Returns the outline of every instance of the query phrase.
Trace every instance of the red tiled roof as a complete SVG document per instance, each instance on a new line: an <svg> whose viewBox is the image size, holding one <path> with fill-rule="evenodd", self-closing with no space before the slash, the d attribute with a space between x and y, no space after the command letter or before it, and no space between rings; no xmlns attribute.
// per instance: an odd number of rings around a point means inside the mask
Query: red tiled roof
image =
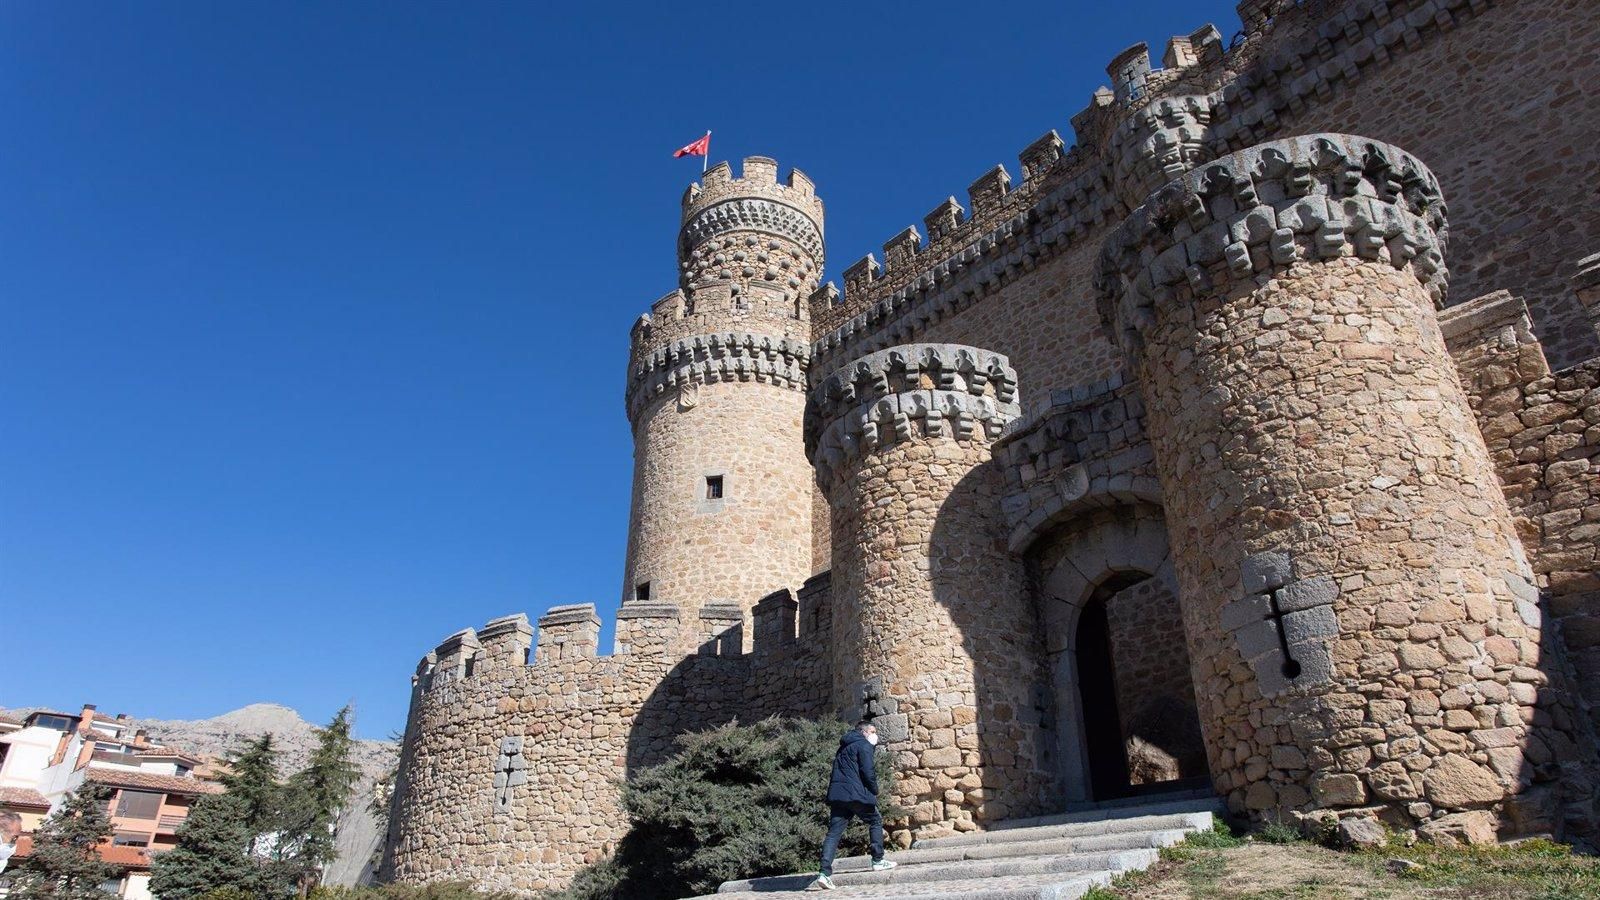
<svg viewBox="0 0 1600 900"><path fill-rule="evenodd" d="M221 793L225 790L221 785L193 778L142 772L118 770L92 766L85 770L85 779L113 786L142 790L158 790L170 793L189 794L204 794Z"/></svg>
<svg viewBox="0 0 1600 900"><path fill-rule="evenodd" d="M147 848L101 844L96 847L98 854L104 862L126 869L150 869L150 854ZM15 857L19 859L30 856L33 848L33 836L29 834L20 836L17 842Z"/></svg>
<svg viewBox="0 0 1600 900"><path fill-rule="evenodd" d="M0 805L16 806L43 809L48 809L50 805L49 801L41 794L35 790L29 788L11 787L0 787Z"/></svg>

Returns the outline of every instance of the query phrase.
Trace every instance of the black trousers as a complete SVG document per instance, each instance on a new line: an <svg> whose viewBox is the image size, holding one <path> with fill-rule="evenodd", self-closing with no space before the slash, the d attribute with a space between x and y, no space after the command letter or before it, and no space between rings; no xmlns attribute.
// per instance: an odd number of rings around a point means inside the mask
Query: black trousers
<svg viewBox="0 0 1600 900"><path fill-rule="evenodd" d="M877 805L850 801L830 801L830 819L828 833L823 846L821 870L822 875L831 875L839 844L851 818L859 818L868 826L872 860L877 861L884 859L884 847L882 818Z"/></svg>

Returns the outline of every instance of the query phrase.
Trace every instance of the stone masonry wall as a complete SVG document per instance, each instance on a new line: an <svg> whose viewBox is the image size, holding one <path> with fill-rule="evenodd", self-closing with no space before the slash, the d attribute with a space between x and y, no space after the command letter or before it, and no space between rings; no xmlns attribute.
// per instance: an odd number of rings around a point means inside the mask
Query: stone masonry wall
<svg viewBox="0 0 1600 900"><path fill-rule="evenodd" d="M1554 366L1563 367L1600 353L1594 323L1578 303L1569 282L1579 260L1600 245L1600 204L1594 203L1592 174L1596 166L1596 122L1600 120L1600 94L1591 88L1600 78L1600 54L1562 52L1559 48L1600 47L1600 14L1590 0L1499 0L1441 13L1453 24L1396 42L1384 62L1365 68L1360 79L1330 81L1301 107L1283 109L1275 123L1276 134L1335 130L1361 134L1400 145L1426 162L1439 179L1451 208L1451 293L1461 301L1503 288L1523 298L1532 311L1535 330ZM1309 10L1294 10L1264 41L1263 55L1313 43L1296 24ZM1587 184L1589 193L1581 200L1573 187ZM1431 3L1437 10L1453 4Z"/></svg>
<svg viewBox="0 0 1600 900"><path fill-rule="evenodd" d="M1582 702L1547 706L1555 728L1529 749L1542 761L1573 768L1579 786L1592 780L1581 768L1591 755L1600 721L1600 590L1600 454L1600 362L1593 361L1551 373L1534 336L1526 305L1503 290L1452 308L1441 319L1444 332L1536 573L1545 587L1545 605L1554 623L1555 648L1562 651L1576 678L1569 687L1556 671L1545 694L1578 693ZM1569 786L1565 800L1571 833L1592 835L1596 814L1592 793ZM1569 709L1585 713L1579 721L1565 721Z"/></svg>
<svg viewBox="0 0 1600 900"><path fill-rule="evenodd" d="M635 426L635 463L625 603L633 603L636 585L650 582L650 603L667 603L693 609L709 601L733 602L746 608L775 589L799 587L814 571L811 549L812 475L801 441L805 394L785 386L755 383L717 382L696 387L693 406L674 398L659 399L642 410ZM722 477L722 499L707 499L707 476Z"/></svg>
<svg viewBox="0 0 1600 900"><path fill-rule="evenodd" d="M883 265L870 255L843 272L844 293L821 291L811 301L815 351L824 369L893 344L921 340L963 341L1009 354L1032 403L1033 394L1104 379L1121 367L1093 316L1092 263L1105 234L1143 197L1118 198L1112 169L1125 168L1111 137L1131 111L1149 108L1159 99L1205 90L1222 100L1199 143L1212 143L1198 158L1279 136L1312 131L1358 132L1405 146L1434 167L1451 199L1456 296L1467 297L1505 286L1531 297L1536 326L1558 364L1581 360L1600 348L1567 280L1600 236L1600 204L1574 204L1567 186L1581 183L1596 159L1589 124L1600 117L1600 97L1582 87L1600 77L1593 53L1576 58L1555 48L1596 44L1600 22L1587 0L1379 0L1367 3L1275 3L1274 16L1251 19L1240 42L1227 51L1204 28L1169 45L1169 68L1149 72L1141 83L1100 91L1073 120L1078 146L1068 147L1051 131L1020 154L1024 176L1016 184L1001 166L973 182L965 208L951 198L925 217L924 224L885 243Z"/></svg>
<svg viewBox="0 0 1600 900"><path fill-rule="evenodd" d="M1296 578L1322 577L1339 590L1326 623L1300 622L1301 633L1330 640L1327 657L1306 649L1295 656L1307 676L1329 686L1324 699L1307 706L1268 687L1282 658L1269 627L1266 644L1246 646L1245 633L1223 630L1242 619L1194 606L1186 610L1215 779L1237 809L1255 812L1382 803L1416 818L1499 802L1519 784L1526 764L1519 748L1533 719L1540 684L1537 614L1521 615L1512 583L1520 566L1504 507L1483 491L1495 488L1483 451L1471 452L1448 402L1450 370L1407 358L1403 376L1392 367L1408 349L1439 343L1397 307L1375 307L1371 298L1390 296L1425 304L1416 288L1367 264L1355 264L1334 275L1306 271L1248 295L1232 295L1225 309L1230 324L1287 310L1291 322L1326 316L1329 324L1299 329L1309 338L1349 330L1348 340L1321 365L1298 353L1278 367L1249 363L1267 378L1292 372L1290 399L1268 407L1270 419L1249 413L1249 393L1232 384L1219 405L1194 404L1195 386L1162 385L1151 392L1182 427L1157 442L1178 463L1173 475L1214 487L1185 492L1168 483L1172 519L1195 523L1173 534L1185 595L1217 601L1250 595L1252 575L1236 561L1277 548L1293 556ZM1272 470L1251 471L1249 448L1204 437L1218 422L1248 443L1270 444L1285 457L1261 461ZM1255 479L1292 485L1310 497L1280 502L1242 492ZM1227 508L1256 507L1257 522L1216 523L1203 504L1218 494ZM1378 346L1362 339L1362 328L1336 324L1352 315L1397 331L1393 344ZM1293 341L1260 351L1256 329L1240 329L1235 360L1293 349ZM1388 419L1357 394L1408 396L1407 411ZM1410 447L1401 458L1384 459L1390 448Z"/></svg>
<svg viewBox="0 0 1600 900"><path fill-rule="evenodd" d="M1501 804L1538 772L1521 750L1539 715L1540 615L1525 558L1435 319L1443 215L1436 181L1405 151L1349 136L1317 135L1262 145L1211 163L1163 187L1123 225L1102 258L1108 313L1140 364L1151 436L1174 530L1173 545L1214 779L1236 809L1266 816L1375 804L1398 825Z"/></svg>
<svg viewBox="0 0 1600 900"><path fill-rule="evenodd" d="M1015 411L1015 377L1002 357L966 347L912 344L866 357L822 380L814 395L807 443L834 512L833 633L835 705L844 719L863 715L876 723L898 771L894 800L909 811L909 830L895 830L895 842L968 830L999 819L1040 812L1051 788L1050 747L1041 725L1047 709L1036 615L1026 594L1021 561L1001 550L1000 481L990 465L990 443Z"/></svg>
<svg viewBox="0 0 1600 900"><path fill-rule="evenodd" d="M682 657L668 650L690 640L668 637L613 656L597 656L598 621L591 606L560 607L541 619L537 641L521 616L496 621L475 634L470 628L448 639L420 665L403 751L384 869L397 880L412 883L466 879L480 889L527 894L562 887L579 869L609 854L627 830L617 785L633 771L666 759L679 735L735 721L749 722L775 715L821 717L831 701L827 631L812 632L797 640L796 598L784 590L753 604L755 629L752 653L713 643L702 653ZM654 633L682 627L674 614L633 623ZM810 587L807 604L828 608L826 580ZM522 655L532 644L538 647L531 664Z"/></svg>

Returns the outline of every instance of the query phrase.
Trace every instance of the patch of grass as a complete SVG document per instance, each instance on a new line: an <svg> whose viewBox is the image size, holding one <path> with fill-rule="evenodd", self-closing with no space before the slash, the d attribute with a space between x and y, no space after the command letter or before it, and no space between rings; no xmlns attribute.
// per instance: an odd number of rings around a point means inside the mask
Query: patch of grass
<svg viewBox="0 0 1600 900"><path fill-rule="evenodd" d="M1252 838L1259 842L1278 845L1290 844L1301 840L1302 836L1298 830L1292 826L1279 822L1272 822L1262 826L1252 834Z"/></svg>
<svg viewBox="0 0 1600 900"><path fill-rule="evenodd" d="M1448 848L1420 844L1412 847L1392 845L1384 849L1363 854L1378 868L1384 868L1386 860L1396 858L1416 863L1418 867L1401 872L1400 879L1433 887L1460 889L1471 896L1496 896L1526 898L1530 900L1600 900L1600 859L1574 856L1566 845L1540 839L1507 846Z"/></svg>
<svg viewBox="0 0 1600 900"><path fill-rule="evenodd" d="M1198 831L1190 834L1180 846L1205 849L1226 849L1243 846L1245 842L1244 838L1234 833L1230 827L1220 820L1215 820L1212 828L1208 831Z"/></svg>

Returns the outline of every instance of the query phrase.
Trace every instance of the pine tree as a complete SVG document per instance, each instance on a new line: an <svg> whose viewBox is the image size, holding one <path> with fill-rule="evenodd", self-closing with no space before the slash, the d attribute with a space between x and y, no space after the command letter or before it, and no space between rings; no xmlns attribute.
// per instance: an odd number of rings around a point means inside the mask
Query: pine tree
<svg viewBox="0 0 1600 900"><path fill-rule="evenodd" d="M278 835L277 854L293 872L300 896L305 897L318 882L322 868L337 856L334 827L339 810L349 802L360 773L353 760L352 708L346 705L326 727L317 730L318 744L305 768L290 778L285 788L284 814Z"/></svg>
<svg viewBox="0 0 1600 900"><path fill-rule="evenodd" d="M252 894L260 881L261 868L247 851L254 835L247 825L247 801L230 793L200 797L176 833L176 847L154 857L152 863L151 891L164 900L187 900L201 896L214 889L232 888Z"/></svg>
<svg viewBox="0 0 1600 900"><path fill-rule="evenodd" d="M580 871L567 889L549 900L662 900L714 892L723 881L805 870L815 865L827 827L826 788L842 727L839 723L774 718L746 726L730 725L680 737L678 751L662 764L644 770L622 786L622 802L631 826L613 856ZM876 759L882 796L893 796L888 754L878 754ZM847 855L864 849L862 830L851 829L841 850ZM888 820L906 813L887 804L881 809Z"/></svg>
<svg viewBox="0 0 1600 900"><path fill-rule="evenodd" d="M247 852L253 856L269 841L264 839L277 830L281 822L284 787L279 780L276 749L273 745L273 734L267 733L245 745L244 749L229 756L227 773L220 778L229 795L242 801L239 812L243 826L249 831Z"/></svg>
<svg viewBox="0 0 1600 900"><path fill-rule="evenodd" d="M17 900L104 900L108 896L101 886L116 878L119 870L101 859L97 847L111 837L112 827L106 810L112 792L104 786L85 782L34 833L32 854L20 864L11 896Z"/></svg>

